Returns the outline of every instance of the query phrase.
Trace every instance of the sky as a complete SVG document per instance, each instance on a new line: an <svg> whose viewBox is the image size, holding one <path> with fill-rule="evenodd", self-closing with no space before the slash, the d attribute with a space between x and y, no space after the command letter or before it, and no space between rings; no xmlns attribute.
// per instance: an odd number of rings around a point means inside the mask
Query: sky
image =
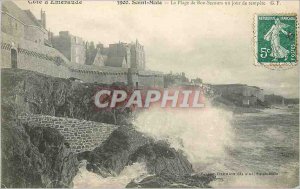
<svg viewBox="0 0 300 189"><path fill-rule="evenodd" d="M192 5L188 6L167 4L163 5L120 5L112 1L85 1L80 5L44 5L30 4L26 1L15 1L21 9L29 9L39 18L41 8L47 13L47 28L56 34L60 31L68 30L74 35L79 36L88 41L100 42L107 46L112 43L123 42L131 42L137 40L144 45L146 53L146 65L148 69L170 73L185 72L189 78L201 77L205 83L218 84L243 83L263 88L266 94L278 94L287 97L299 97L299 66L286 70L273 70L255 65L253 38L253 23L255 14L276 13L299 13L299 1L283 1L276 5L270 5L268 0L265 6L243 5L235 6Z"/></svg>

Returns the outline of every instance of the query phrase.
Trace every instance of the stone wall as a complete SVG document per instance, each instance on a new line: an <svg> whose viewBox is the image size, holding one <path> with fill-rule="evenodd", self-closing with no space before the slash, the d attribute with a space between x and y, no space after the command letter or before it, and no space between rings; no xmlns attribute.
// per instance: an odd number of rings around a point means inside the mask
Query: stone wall
<svg viewBox="0 0 300 189"><path fill-rule="evenodd" d="M40 28L36 26L26 26L25 29L25 39L33 42L38 43L42 45L44 44L45 40L49 39L48 38L48 35L47 31Z"/></svg>
<svg viewBox="0 0 300 189"><path fill-rule="evenodd" d="M17 51L17 68L27 70L34 71L55 77L64 78L76 78L88 83L100 83L104 84L121 83L142 87L163 87L164 83L164 79L162 73L158 72L139 70L131 71L127 68L119 68L103 66L85 65L78 64L71 62L60 52L54 48L43 45L24 39L18 40L13 36L2 32L1 53L2 55L1 68L12 68L11 54L12 50Z"/></svg>
<svg viewBox="0 0 300 189"><path fill-rule="evenodd" d="M162 73L161 72L149 71L140 70L138 73L138 83L140 87L164 87L164 77Z"/></svg>
<svg viewBox="0 0 300 189"><path fill-rule="evenodd" d="M14 38L19 39L24 38L25 32L25 26L20 21L4 12L2 12L1 23L1 31L5 33L7 33L14 37Z"/></svg>
<svg viewBox="0 0 300 189"><path fill-rule="evenodd" d="M36 20L33 14L28 10L25 11L20 9L9 0L4 4L12 9L16 9L19 14L13 16L6 12L2 12L1 39L1 68L15 68L33 71L55 77L66 78L74 77L89 83L100 83L104 84L121 83L137 86L155 87L162 86L164 81L161 74L144 71L145 65L145 56L144 47L137 42L129 44L123 43L111 44L105 54L111 57L119 59L121 56L120 63L126 59L127 66L118 65L115 70L113 67L117 65L110 65L111 68L96 66L81 65L82 67L76 68L77 63L84 64L86 56L84 41L78 37L70 35L68 31L61 31L58 36L51 37L53 46L49 43L48 32L45 28L34 22ZM28 17L33 23L26 24L21 20ZM132 69L138 70L133 72L128 70L130 64ZM17 13L14 10L10 13ZM45 15L41 16L44 20ZM118 62L114 59L113 63ZM17 56L11 56L12 54Z"/></svg>
<svg viewBox="0 0 300 189"><path fill-rule="evenodd" d="M28 25L23 22L22 21L6 12L2 11L1 14L2 18L1 19L1 31L5 33L9 34L15 37L16 40L20 40L25 39L36 43L43 44L44 44L45 40L48 40L48 33L45 29L38 26L32 25ZM28 11L21 12L24 13L20 15L26 16L31 15L33 16L31 12L27 10ZM19 10L22 11L24 10Z"/></svg>
<svg viewBox="0 0 300 189"><path fill-rule="evenodd" d="M2 61L1 64L1 68L12 68L11 57L11 51L12 49L17 51L17 68L21 69L34 71L55 77L66 78L70 77L69 73L69 69L67 68L67 64L68 60L59 52L56 49L35 43L28 40L22 40L16 41L13 36L6 34L2 32L1 40L1 57Z"/></svg>
<svg viewBox="0 0 300 189"><path fill-rule="evenodd" d="M69 144L72 151L77 153L86 151L90 151L98 146L107 139L114 130L118 128L118 126L110 124L96 122L69 118L48 116L46 115L39 115L35 114L35 115L29 114L31 115L23 115L18 117L19 121L24 124L28 124L29 126L36 127L48 127L56 129L63 135L65 139Z"/></svg>
<svg viewBox="0 0 300 189"><path fill-rule="evenodd" d="M118 82L121 83L127 84L128 82L127 76L127 72L119 72L113 73L115 72L109 72L94 70L95 71L80 69L72 69L70 75L71 73L71 77L77 78L85 82L90 83L95 83L110 84Z"/></svg>
<svg viewBox="0 0 300 189"><path fill-rule="evenodd" d="M164 81L163 76L155 75L139 75L138 78L138 82L140 87L163 87L164 85Z"/></svg>

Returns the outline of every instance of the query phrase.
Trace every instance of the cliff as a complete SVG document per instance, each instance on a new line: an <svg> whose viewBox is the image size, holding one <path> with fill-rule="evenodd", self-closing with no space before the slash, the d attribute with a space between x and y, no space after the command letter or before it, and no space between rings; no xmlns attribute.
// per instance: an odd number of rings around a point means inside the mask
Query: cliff
<svg viewBox="0 0 300 189"><path fill-rule="evenodd" d="M221 96L217 96L217 97L212 98L211 103L212 106L220 108L225 110L230 111L236 114L247 113L257 113L261 111L261 109L265 108L265 106L250 107L246 106L245 107L236 105L236 104L232 102L232 101L225 98Z"/></svg>
<svg viewBox="0 0 300 189"><path fill-rule="evenodd" d="M64 117L88 120L91 121L118 124L126 124L130 113L126 111L121 112L119 111L100 111L95 108L93 97L97 91L97 87L101 85L86 83L82 83L69 79L56 78L30 71L14 69L2 69L1 76L1 83L2 95L7 98L3 99L2 104L9 106L12 102L14 105L14 109L20 113L25 113L40 114L59 117ZM101 87L107 85L103 84Z"/></svg>
<svg viewBox="0 0 300 189"><path fill-rule="evenodd" d="M39 127L31 128L27 125L23 125L13 120L6 117L2 117L1 133L2 155L2 179L1 187L18 188L24 188L47 187L53 188L66 187L72 187L72 181L78 170L78 162L75 154L71 153L62 136L56 130L49 128L43 128Z"/></svg>
<svg viewBox="0 0 300 189"><path fill-rule="evenodd" d="M209 187L208 183L215 179L214 175L203 177L195 175L191 164L183 153L172 148L164 141L157 141L135 130L127 118L131 115L129 111L117 112L95 111L92 97L97 86L93 84L87 84L65 79L55 78L28 71L5 69L1 73L2 81L2 128L1 132L2 148L2 187L72 187L72 181L78 171L79 161L87 160L87 170L91 171L104 177L117 175L128 165L138 162L145 162L149 174L153 175L138 183L133 181L126 187L171 187L175 184L181 187ZM17 118L25 113L29 115L36 114L57 117L65 117L98 122L115 123L120 124L119 128L113 131L107 140L100 144L95 149L77 154L72 152L65 136L54 127L42 125L43 121L33 124L29 122L22 122Z"/></svg>
<svg viewBox="0 0 300 189"><path fill-rule="evenodd" d="M299 104L299 98L284 98L283 96L271 94L272 95L265 95L265 101L266 101L268 105L282 105L295 104Z"/></svg>

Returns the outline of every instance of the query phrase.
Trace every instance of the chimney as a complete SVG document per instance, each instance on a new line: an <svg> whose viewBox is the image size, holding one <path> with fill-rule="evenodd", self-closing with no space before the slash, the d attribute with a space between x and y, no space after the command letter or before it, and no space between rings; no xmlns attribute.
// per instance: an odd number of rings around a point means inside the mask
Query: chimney
<svg viewBox="0 0 300 189"><path fill-rule="evenodd" d="M41 25L44 26L42 27L46 29L46 15L45 10L44 12L41 8Z"/></svg>

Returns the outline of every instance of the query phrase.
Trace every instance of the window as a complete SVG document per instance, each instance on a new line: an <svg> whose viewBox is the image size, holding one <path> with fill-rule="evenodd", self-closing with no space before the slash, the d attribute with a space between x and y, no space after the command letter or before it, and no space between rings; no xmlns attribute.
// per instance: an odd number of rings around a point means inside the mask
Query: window
<svg viewBox="0 0 300 189"><path fill-rule="evenodd" d="M17 68L17 59L18 61L17 55L17 51L15 49L11 49L11 60L12 68Z"/></svg>

